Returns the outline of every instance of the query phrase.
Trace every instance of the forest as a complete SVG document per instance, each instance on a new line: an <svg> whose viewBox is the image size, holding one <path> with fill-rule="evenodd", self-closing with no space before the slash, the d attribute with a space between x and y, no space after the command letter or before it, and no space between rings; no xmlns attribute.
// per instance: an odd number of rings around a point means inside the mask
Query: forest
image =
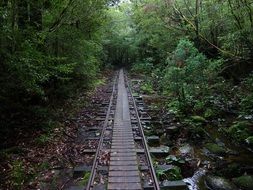
<svg viewBox="0 0 253 190"><path fill-rule="evenodd" d="M157 97L149 106L158 107L165 119L171 114L182 127L170 141L162 131L161 138L169 146L180 146L179 140L184 139L198 150L204 148L213 154L211 170L213 175L228 179L225 189L232 189L230 182L236 185L238 189L253 189L253 19L253 1L248 0L54 0L0 0L0 119L0 169L1 173L0 189L64 189L54 187L46 188L40 187L46 182L40 183L38 179L47 175L44 171L53 170L58 166L73 165L77 162L70 158L75 157L73 152L66 156L66 151L76 146L64 141L76 132L70 126L75 117L82 109L91 110L94 93L103 97L103 93L99 89L107 83L114 70L124 67L131 77L141 79L139 90L145 97ZM174 163L181 170L165 171L158 170L158 176L172 176L176 179L183 179L194 174L184 174L180 156L171 156L166 157L167 163ZM205 183L212 189L220 189L212 184L212 178ZM196 189L205 190L204 184ZM197 162L197 168L202 164ZM196 146L201 144L201 148Z"/></svg>

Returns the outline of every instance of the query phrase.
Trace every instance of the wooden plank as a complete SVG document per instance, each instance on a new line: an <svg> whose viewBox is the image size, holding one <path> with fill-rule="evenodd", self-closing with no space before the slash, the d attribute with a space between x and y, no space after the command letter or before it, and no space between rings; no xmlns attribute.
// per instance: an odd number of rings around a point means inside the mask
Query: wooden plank
<svg viewBox="0 0 253 190"><path fill-rule="evenodd" d="M125 138L133 139L133 133L125 134L127 133L114 133L114 131L112 137L113 135L113 139L118 136L122 138L126 137Z"/></svg>
<svg viewBox="0 0 253 190"><path fill-rule="evenodd" d="M141 190L141 184L139 183L109 183L108 186L108 190Z"/></svg>
<svg viewBox="0 0 253 190"><path fill-rule="evenodd" d="M134 141L124 141L120 140L122 141L112 141L112 145L123 145L121 144L127 145L125 144L130 145L134 145L135 144Z"/></svg>
<svg viewBox="0 0 253 190"><path fill-rule="evenodd" d="M110 161L131 161L129 160L134 161L137 159L135 155L133 156L122 156L112 157L111 156Z"/></svg>
<svg viewBox="0 0 253 190"><path fill-rule="evenodd" d="M112 151L110 155L112 157L121 157L119 156L129 157L132 156L130 157L135 156L136 156L136 152L114 152Z"/></svg>
<svg viewBox="0 0 253 190"><path fill-rule="evenodd" d="M139 172L137 171L123 171L125 172L119 171L110 171L109 173L109 177L112 176L120 177L127 176L137 176L138 177L139 176Z"/></svg>
<svg viewBox="0 0 253 190"><path fill-rule="evenodd" d="M124 149L114 148L116 149L111 149L111 152L118 152L116 153L125 152L136 152L135 149L127 148L128 149Z"/></svg>
<svg viewBox="0 0 253 190"><path fill-rule="evenodd" d="M138 169L137 165L133 166L111 166L110 164L109 169L109 171L137 171Z"/></svg>
<svg viewBox="0 0 253 190"><path fill-rule="evenodd" d="M132 161L134 160L127 161L117 160L119 161L115 160L111 160L113 161L110 161L110 166L136 166L137 165L137 161L136 160Z"/></svg>
<svg viewBox="0 0 253 190"><path fill-rule="evenodd" d="M113 140L122 140L131 141L129 140L133 141L133 138L129 136L127 136L115 135L114 137L113 135Z"/></svg>
<svg viewBox="0 0 253 190"><path fill-rule="evenodd" d="M122 176L124 177L116 176L112 176L114 177L109 177L109 183L140 183L140 179L138 175L137 177L135 176Z"/></svg>
<svg viewBox="0 0 253 190"><path fill-rule="evenodd" d="M134 149L134 145L113 145L112 144L111 149Z"/></svg>

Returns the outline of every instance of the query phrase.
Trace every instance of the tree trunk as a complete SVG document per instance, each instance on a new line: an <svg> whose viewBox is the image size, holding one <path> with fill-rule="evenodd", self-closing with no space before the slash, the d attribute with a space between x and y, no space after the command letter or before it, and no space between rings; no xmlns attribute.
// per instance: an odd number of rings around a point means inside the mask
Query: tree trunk
<svg viewBox="0 0 253 190"><path fill-rule="evenodd" d="M32 27L36 30L38 30L38 31L42 29L42 7L39 2L33 2L29 0L18 0L18 25L19 29L26 29L31 26Z"/></svg>
<svg viewBox="0 0 253 190"><path fill-rule="evenodd" d="M28 4L26 0L18 0L17 7L18 5L18 28L22 30L25 29L26 29L28 21Z"/></svg>
<svg viewBox="0 0 253 190"><path fill-rule="evenodd" d="M42 8L41 4L36 2L31 2L33 3L29 3L29 16L30 26L33 26L37 31L42 30Z"/></svg>
<svg viewBox="0 0 253 190"><path fill-rule="evenodd" d="M199 47L200 45L199 29L199 14L200 4L200 0L196 0L195 5L195 23L196 31L195 29L196 37L196 46Z"/></svg>

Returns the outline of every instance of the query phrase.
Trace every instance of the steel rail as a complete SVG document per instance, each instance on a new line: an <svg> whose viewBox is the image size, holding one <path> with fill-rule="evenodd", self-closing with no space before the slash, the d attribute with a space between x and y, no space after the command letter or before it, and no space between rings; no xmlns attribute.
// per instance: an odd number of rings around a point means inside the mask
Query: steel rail
<svg viewBox="0 0 253 190"><path fill-rule="evenodd" d="M129 92L133 101L134 107L135 113L136 111L136 116L138 121L138 125L141 132L143 142L144 146L144 151L147 158L149 167L151 171L151 176L153 180L154 189L156 190L160 190L159 182L158 181L156 175L155 170L152 163L152 159L149 152L148 147L148 145L145 136L144 132L139 115L135 100L132 92L131 87L129 84L128 78L126 74L125 73L126 83L128 87L129 91Z"/></svg>
<svg viewBox="0 0 253 190"><path fill-rule="evenodd" d="M118 77L118 71L114 79L112 92L111 95L109 104L105 120L103 124L102 132L101 135L97 149L93 163L93 165L91 171L90 177L86 187L85 188L86 190L90 190L94 188L93 187L95 176L97 171L98 161L98 157L100 153L101 149L102 150L104 135L108 122L110 114L113 101L114 94L115 92L115 88Z"/></svg>

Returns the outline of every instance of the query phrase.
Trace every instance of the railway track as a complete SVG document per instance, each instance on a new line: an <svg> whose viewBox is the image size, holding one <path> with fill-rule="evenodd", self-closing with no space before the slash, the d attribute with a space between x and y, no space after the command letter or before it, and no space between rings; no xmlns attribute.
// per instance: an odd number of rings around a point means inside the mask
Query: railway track
<svg viewBox="0 0 253 190"><path fill-rule="evenodd" d="M91 154L94 161L93 162L92 166L88 167L89 179L85 185L81 187L70 187L71 190L83 189L92 190L107 189L111 190L118 189L152 189L156 190L160 189L159 185L152 162L147 143L142 126L143 120L151 118L146 113L140 112L141 105L136 100L131 90L126 73L125 74L122 68L116 75L108 92L110 95L110 100L103 103L103 114L97 114L101 115L100 132L101 134L99 139L96 139L96 145L94 150L85 150Z"/></svg>

